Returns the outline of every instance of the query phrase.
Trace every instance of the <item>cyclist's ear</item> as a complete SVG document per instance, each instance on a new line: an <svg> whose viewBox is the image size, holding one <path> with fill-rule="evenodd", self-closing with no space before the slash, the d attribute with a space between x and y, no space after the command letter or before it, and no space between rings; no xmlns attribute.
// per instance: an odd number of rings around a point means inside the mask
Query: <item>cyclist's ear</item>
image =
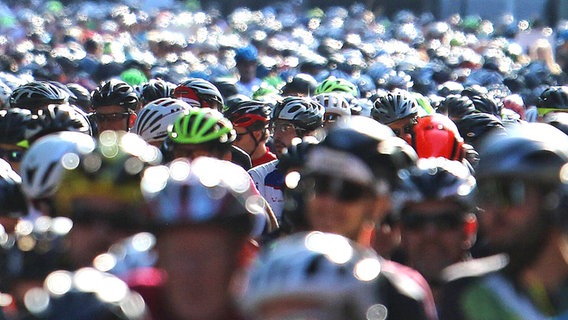
<svg viewBox="0 0 568 320"><path fill-rule="evenodd" d="M477 235L478 227L478 223L477 218L475 214L472 213L467 215L465 218L464 225L464 233L466 237L467 245L470 248L475 244Z"/></svg>
<svg viewBox="0 0 568 320"><path fill-rule="evenodd" d="M259 244L254 240L250 239L244 242L240 250L238 257L237 266L243 268L247 268L252 262L260 249Z"/></svg>

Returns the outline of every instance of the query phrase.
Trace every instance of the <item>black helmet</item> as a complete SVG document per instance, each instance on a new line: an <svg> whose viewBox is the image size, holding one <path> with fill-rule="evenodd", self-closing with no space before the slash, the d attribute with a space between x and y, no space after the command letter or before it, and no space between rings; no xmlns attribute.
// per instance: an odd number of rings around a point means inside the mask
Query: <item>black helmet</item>
<svg viewBox="0 0 568 320"><path fill-rule="evenodd" d="M311 173L319 173L334 176L338 176L368 186L377 193L382 193L390 191L390 187L396 184L396 172L400 169L413 165L417 158L416 152L403 140L396 137L390 128L366 117L360 116L352 116L344 122L339 123L331 129L322 141L311 148L306 165L306 172Z"/></svg>
<svg viewBox="0 0 568 320"><path fill-rule="evenodd" d="M25 144L21 146L27 147L29 144L26 139L26 131L28 125L32 119L31 111L25 109L14 108L7 110L0 110L0 143L9 144Z"/></svg>
<svg viewBox="0 0 568 320"><path fill-rule="evenodd" d="M401 119L411 116L416 116L418 112L418 105L415 99L407 91L397 90L392 92L388 92L386 95L380 96L374 101L374 105L371 114L372 118L383 124L388 124Z"/></svg>
<svg viewBox="0 0 568 320"><path fill-rule="evenodd" d="M160 79L153 79L148 82L141 85L139 89L140 90L139 94L142 104L145 105L155 100L162 98L169 98L173 97L173 92L176 87L176 85L170 82Z"/></svg>
<svg viewBox="0 0 568 320"><path fill-rule="evenodd" d="M526 123L510 129L506 135L491 136L485 139L479 151L480 155L480 161L476 169L476 175L478 179L501 177L517 178L535 182L550 183L555 184L560 183L560 169L568 160L568 136L559 130L547 124L537 123Z"/></svg>
<svg viewBox="0 0 568 320"><path fill-rule="evenodd" d="M539 110L539 114L543 115L552 110L545 111L540 109L562 109L562 111L568 111L568 87L564 86L554 86L546 89L541 93L537 100L536 105Z"/></svg>
<svg viewBox="0 0 568 320"><path fill-rule="evenodd" d="M505 134L505 128L501 120L493 115L485 113L474 113L463 116L461 119L456 120L455 123L461 136L464 138L464 142L471 145L477 149L481 140L491 132L496 132L493 134Z"/></svg>
<svg viewBox="0 0 568 320"><path fill-rule="evenodd" d="M57 104L50 105L29 123L26 133L26 139L31 143L32 143L39 138L51 133L63 131L77 131L88 135L92 135L91 126L86 114L79 108L75 106L66 104L57 105Z"/></svg>
<svg viewBox="0 0 568 320"><path fill-rule="evenodd" d="M281 90L284 96L290 95L294 93L301 93L305 95L305 96L309 96L314 95L317 86L317 82L315 78L308 74L303 73L299 73L294 76L290 79L287 82Z"/></svg>
<svg viewBox="0 0 568 320"><path fill-rule="evenodd" d="M470 98L466 96L456 95L448 95L441 103L440 108L447 110L448 116L452 119L459 119L466 115L473 113L476 110L473 102Z"/></svg>
<svg viewBox="0 0 568 320"><path fill-rule="evenodd" d="M136 110L139 100L134 88L124 81L113 79L103 84L93 91L92 96L92 108L95 109L102 106L118 105L127 109Z"/></svg>
<svg viewBox="0 0 568 320"><path fill-rule="evenodd" d="M448 160L444 158L426 158L424 159L419 159L416 166L399 171L400 183L394 195L395 208L398 212L403 211L405 206L412 203L417 203L429 200L446 200L453 201L467 211L474 207L474 201L473 197L476 186L476 181L467 167L460 162Z"/></svg>
<svg viewBox="0 0 568 320"><path fill-rule="evenodd" d="M34 81L20 86L13 91L10 97L10 108L23 108L32 110L36 110L50 104L59 104L68 101L69 96L66 92L56 85L47 81Z"/></svg>
<svg viewBox="0 0 568 320"><path fill-rule="evenodd" d="M88 111L91 106L91 95L89 91L84 87L78 84L70 83L66 85L68 89L72 92L74 96L74 101L70 98L69 103L76 105L84 111Z"/></svg>
<svg viewBox="0 0 568 320"><path fill-rule="evenodd" d="M277 104L273 110L271 120L275 121L279 119L291 121L297 127L306 131L312 131L321 127L323 123L324 107L317 102L309 98L293 97L288 97L277 103Z"/></svg>

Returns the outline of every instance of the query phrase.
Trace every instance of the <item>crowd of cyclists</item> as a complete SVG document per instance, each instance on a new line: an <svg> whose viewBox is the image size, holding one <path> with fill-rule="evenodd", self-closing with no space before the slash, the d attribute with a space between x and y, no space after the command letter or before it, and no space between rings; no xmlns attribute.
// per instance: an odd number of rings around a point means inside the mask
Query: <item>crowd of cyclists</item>
<svg viewBox="0 0 568 320"><path fill-rule="evenodd" d="M272 320L543 319L568 319L568 22L552 26L507 15L495 21L456 14L442 21L430 14L401 11L390 17L357 3L348 7L309 8L300 1L274 3L258 11L240 7L225 17L215 8L202 9L197 2L172 2L168 8L143 9L134 3L25 1L0 5L0 319L144 319L165 320L268 319Z"/></svg>

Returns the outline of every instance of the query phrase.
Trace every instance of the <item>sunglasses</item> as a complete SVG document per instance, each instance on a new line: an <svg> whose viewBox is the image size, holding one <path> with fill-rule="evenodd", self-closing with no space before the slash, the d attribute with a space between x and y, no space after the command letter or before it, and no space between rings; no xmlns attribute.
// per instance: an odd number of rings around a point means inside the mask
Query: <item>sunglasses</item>
<svg viewBox="0 0 568 320"><path fill-rule="evenodd" d="M108 114L94 113L94 117L96 121L100 122L117 121L124 120L128 118L131 114L132 113L127 112L123 112L121 113L110 113Z"/></svg>
<svg viewBox="0 0 568 320"><path fill-rule="evenodd" d="M460 212L455 212L445 212L434 215L416 212L405 212L401 214L401 224L407 229L416 231L421 230L427 226L432 225L436 227L441 230L453 230L460 227L464 222L463 214Z"/></svg>
<svg viewBox="0 0 568 320"><path fill-rule="evenodd" d="M312 190L317 195L328 195L334 197L337 201L344 202L354 202L364 198L370 197L372 194L369 187L343 179L324 175L315 175L308 178L308 188L305 190Z"/></svg>
<svg viewBox="0 0 568 320"><path fill-rule="evenodd" d="M516 207L524 205L526 200L526 196L527 186L525 182L517 179L506 180L502 179L498 180L494 179L488 179L479 181L477 186L478 190L478 196L479 204L483 207L492 207L496 208L511 207Z"/></svg>
<svg viewBox="0 0 568 320"><path fill-rule="evenodd" d="M9 150L1 148L0 149L0 158L6 159L7 161L12 162L20 162L22 159L25 152L24 150Z"/></svg>
<svg viewBox="0 0 568 320"><path fill-rule="evenodd" d="M273 132L280 132L282 133L292 129L296 129L294 125L287 123L274 123L270 126L270 130Z"/></svg>

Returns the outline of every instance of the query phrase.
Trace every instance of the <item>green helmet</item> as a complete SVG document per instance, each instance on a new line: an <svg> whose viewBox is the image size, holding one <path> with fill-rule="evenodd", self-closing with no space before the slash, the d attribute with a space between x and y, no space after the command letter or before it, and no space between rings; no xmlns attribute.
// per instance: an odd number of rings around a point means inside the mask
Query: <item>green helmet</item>
<svg viewBox="0 0 568 320"><path fill-rule="evenodd" d="M198 144L210 142L217 142L224 145L232 143L236 137L236 133L230 121L223 116L220 112L212 109L206 109L192 108L179 117L168 132L169 139L173 142L179 144Z"/></svg>
<svg viewBox="0 0 568 320"><path fill-rule="evenodd" d="M337 92L342 92L357 98L359 97L359 91L356 85L349 81L345 79L339 78L333 77L335 76L330 76L318 85L315 90L315 96L322 93Z"/></svg>

